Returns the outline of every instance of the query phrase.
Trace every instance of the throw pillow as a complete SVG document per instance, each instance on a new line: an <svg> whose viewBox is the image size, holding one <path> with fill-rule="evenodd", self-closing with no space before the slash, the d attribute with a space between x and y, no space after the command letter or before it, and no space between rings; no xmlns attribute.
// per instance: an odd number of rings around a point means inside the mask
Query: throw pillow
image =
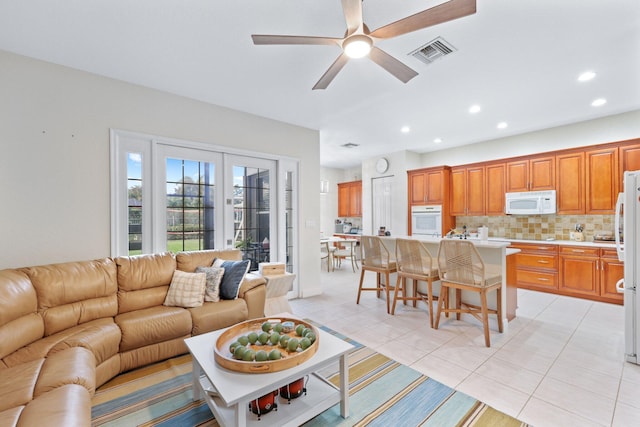
<svg viewBox="0 0 640 427"><path fill-rule="evenodd" d="M202 306L204 301L204 295L206 284L206 273L189 273L177 270L173 274L172 280L163 305L168 306L175 306L188 308Z"/></svg>
<svg viewBox="0 0 640 427"><path fill-rule="evenodd" d="M224 268L198 266L195 271L197 273L206 273L206 288L204 296L204 301L211 302L217 302L220 300L219 296L220 286L225 270Z"/></svg>
<svg viewBox="0 0 640 427"><path fill-rule="evenodd" d="M224 268L225 270L220 287L220 299L231 300L236 299L238 295L240 285L250 266L250 260L238 261L227 261L217 258L213 262L213 267Z"/></svg>

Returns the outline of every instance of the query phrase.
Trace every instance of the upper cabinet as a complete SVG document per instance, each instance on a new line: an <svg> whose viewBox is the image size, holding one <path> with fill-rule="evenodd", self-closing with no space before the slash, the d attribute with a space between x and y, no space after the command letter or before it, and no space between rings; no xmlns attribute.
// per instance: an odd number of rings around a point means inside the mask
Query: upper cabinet
<svg viewBox="0 0 640 427"><path fill-rule="evenodd" d="M480 165L452 168L451 173L451 184L450 213L455 216L460 215L478 216L485 215L485 180L484 176L485 172L485 167Z"/></svg>
<svg viewBox="0 0 640 427"><path fill-rule="evenodd" d="M583 151L557 154L556 159L557 174L556 181L556 192L557 214L584 214L585 210L584 183L585 171L584 172L585 156Z"/></svg>
<svg viewBox="0 0 640 427"><path fill-rule="evenodd" d="M431 168L408 171L409 201L409 205L442 205L445 203L449 186L449 167L438 167L436 168Z"/></svg>
<svg viewBox="0 0 640 427"><path fill-rule="evenodd" d="M353 182L338 183L338 217L362 217L362 181L351 181Z"/></svg>
<svg viewBox="0 0 640 427"><path fill-rule="evenodd" d="M506 178L506 167L505 163L497 163L493 164L489 164L485 166L485 215L500 215L504 214L505 204Z"/></svg>
<svg viewBox="0 0 640 427"><path fill-rule="evenodd" d="M619 189L618 154L618 147L603 148L605 149L587 150L585 153L585 213L590 214L614 214Z"/></svg>
<svg viewBox="0 0 640 427"><path fill-rule="evenodd" d="M619 169L620 177L619 184L620 191L623 191L623 172L630 171L640 170L640 139L635 139L637 140L626 141L619 146Z"/></svg>
<svg viewBox="0 0 640 427"><path fill-rule="evenodd" d="M530 158L506 162L506 192L513 192L534 191L555 189L555 156L537 156Z"/></svg>

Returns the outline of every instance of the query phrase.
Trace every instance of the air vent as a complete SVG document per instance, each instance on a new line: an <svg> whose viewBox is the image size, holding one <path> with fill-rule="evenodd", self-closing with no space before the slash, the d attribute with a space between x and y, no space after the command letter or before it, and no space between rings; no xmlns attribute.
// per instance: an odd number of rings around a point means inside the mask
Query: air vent
<svg viewBox="0 0 640 427"><path fill-rule="evenodd" d="M425 45L408 54L413 56L426 64L430 64L438 59L443 57L456 51L456 48L442 38L438 37Z"/></svg>
<svg viewBox="0 0 640 427"><path fill-rule="evenodd" d="M360 145L358 144L349 142L342 145L341 146L345 148L352 148L357 147Z"/></svg>

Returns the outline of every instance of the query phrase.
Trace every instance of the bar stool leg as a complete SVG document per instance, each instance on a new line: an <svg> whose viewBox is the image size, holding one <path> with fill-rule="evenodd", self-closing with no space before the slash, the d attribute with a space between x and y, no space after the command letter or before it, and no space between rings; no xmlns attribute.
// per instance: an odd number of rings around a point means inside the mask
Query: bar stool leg
<svg viewBox="0 0 640 427"><path fill-rule="evenodd" d="M483 325L484 331L485 343L486 347L490 347L490 336L488 320L487 298L485 288L480 292L481 302L481 306Z"/></svg>
<svg viewBox="0 0 640 427"><path fill-rule="evenodd" d="M391 314L393 315L395 314L395 310L398 297L398 293L400 286L401 282L403 282L406 280L403 276L402 279L398 274L394 293L394 297L392 306L391 310Z"/></svg>

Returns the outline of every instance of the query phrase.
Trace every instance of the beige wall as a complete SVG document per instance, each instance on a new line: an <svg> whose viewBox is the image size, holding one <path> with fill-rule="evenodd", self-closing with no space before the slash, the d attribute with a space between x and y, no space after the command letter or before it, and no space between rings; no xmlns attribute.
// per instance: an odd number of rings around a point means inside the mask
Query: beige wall
<svg viewBox="0 0 640 427"><path fill-rule="evenodd" d="M320 222L318 188L319 176L319 133L315 131L263 118L36 60L0 51L0 201L0 268L16 267L106 257L110 255L109 129L113 128L185 140L198 141L245 150L293 157L300 160L300 241L317 240ZM320 293L318 251L302 243L300 257L300 280L303 296Z"/></svg>
<svg viewBox="0 0 640 427"><path fill-rule="evenodd" d="M451 166L551 151L618 141L636 138L640 137L640 110L629 112L577 123L484 142L471 145L422 154L422 167L446 165Z"/></svg>

